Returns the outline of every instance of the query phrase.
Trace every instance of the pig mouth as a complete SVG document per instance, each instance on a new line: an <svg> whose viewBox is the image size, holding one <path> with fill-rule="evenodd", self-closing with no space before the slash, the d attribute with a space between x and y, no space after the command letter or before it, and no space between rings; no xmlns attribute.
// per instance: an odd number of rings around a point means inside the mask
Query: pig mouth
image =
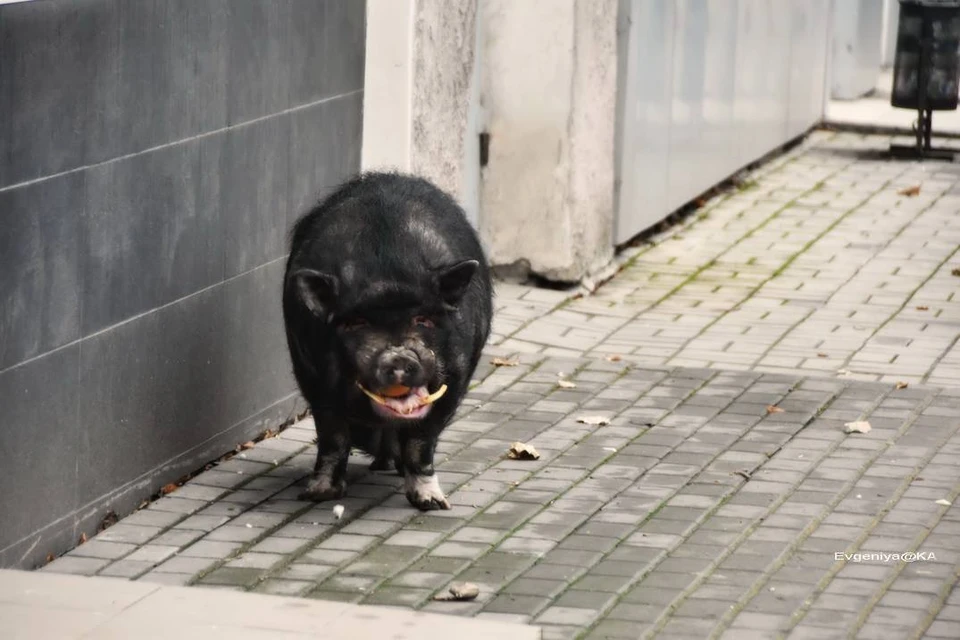
<svg viewBox="0 0 960 640"><path fill-rule="evenodd" d="M366 388L358 382L357 386L370 400L374 412L384 417L394 419L414 420L424 417L430 410L433 403L445 394L448 385L441 385L439 389L431 394L425 386L411 388L398 385L374 392Z"/></svg>

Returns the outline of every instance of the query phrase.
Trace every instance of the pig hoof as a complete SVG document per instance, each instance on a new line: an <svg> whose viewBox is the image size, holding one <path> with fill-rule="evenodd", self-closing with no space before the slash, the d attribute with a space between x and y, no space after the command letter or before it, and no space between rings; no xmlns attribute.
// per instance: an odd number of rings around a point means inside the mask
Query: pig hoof
<svg viewBox="0 0 960 640"><path fill-rule="evenodd" d="M319 502L342 498L346 492L346 481L334 482L331 479L324 477L312 479L304 491L299 495L299 499Z"/></svg>
<svg viewBox="0 0 960 640"><path fill-rule="evenodd" d="M417 508L424 511L443 509L448 511L451 507L442 491L436 474L428 476L416 475L405 475L405 491L408 501Z"/></svg>

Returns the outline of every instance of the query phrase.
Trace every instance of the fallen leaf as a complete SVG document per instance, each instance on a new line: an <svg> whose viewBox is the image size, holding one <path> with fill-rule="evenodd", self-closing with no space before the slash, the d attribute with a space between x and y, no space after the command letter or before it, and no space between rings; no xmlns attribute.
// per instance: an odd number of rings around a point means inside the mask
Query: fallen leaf
<svg viewBox="0 0 960 640"><path fill-rule="evenodd" d="M342 518L345 508L343 504L338 504L333 507L332 511L334 516L336 520L340 520Z"/></svg>
<svg viewBox="0 0 960 640"><path fill-rule="evenodd" d="M565 389L572 389L577 388L577 384L569 380L563 379L562 378L558 380L558 386Z"/></svg>
<svg viewBox="0 0 960 640"><path fill-rule="evenodd" d="M241 449L244 450L250 449L254 447L255 443L252 441L248 441L240 445Z"/></svg>
<svg viewBox="0 0 960 640"><path fill-rule="evenodd" d="M46 563L48 563L53 562L53 561L55 558L54 554L52 553L48 553L46 557Z"/></svg>
<svg viewBox="0 0 960 640"><path fill-rule="evenodd" d="M279 431L275 431L270 429L267 429L263 434L262 438L265 439L269 439L277 437L279 435Z"/></svg>
<svg viewBox="0 0 960 640"><path fill-rule="evenodd" d="M936 504L943 506L951 506L952 504L951 502L945 499L940 499L935 501Z"/></svg>
<svg viewBox="0 0 960 640"><path fill-rule="evenodd" d="M111 510L106 513L101 522L98 528L98 531L103 531L117 523L119 519L117 515L114 511Z"/></svg>
<svg viewBox="0 0 960 640"><path fill-rule="evenodd" d="M479 595L480 591L478 586L472 583L457 583L450 586L447 592L433 597L437 601L469 601L474 599Z"/></svg>
<svg viewBox="0 0 960 640"><path fill-rule="evenodd" d="M922 311L926 311L929 310L929 306L923 305L921 305L916 307L916 310Z"/></svg>
<svg viewBox="0 0 960 640"><path fill-rule="evenodd" d="M907 187L898 191L898 194L904 196L913 197L919 195L921 189L919 185L915 185L913 186Z"/></svg>
<svg viewBox="0 0 960 640"><path fill-rule="evenodd" d="M606 356L606 360L612 362L616 362L621 360L622 356L616 354L613 354Z"/></svg>
<svg viewBox="0 0 960 640"><path fill-rule="evenodd" d="M87 542L88 538L85 532L81 534L79 540L79 544L83 544Z"/></svg>
<svg viewBox="0 0 960 640"><path fill-rule="evenodd" d="M508 452L508 457L511 459L524 460L536 460L540 458L540 455L534 447L525 443L519 442L514 442Z"/></svg>
<svg viewBox="0 0 960 640"><path fill-rule="evenodd" d="M898 390L904 389L908 387L909 386L907 382L899 381L895 384L895 389Z"/></svg>
<svg viewBox="0 0 960 640"><path fill-rule="evenodd" d="M176 491L178 487L175 483L169 483L161 488L161 494L166 495Z"/></svg>
<svg viewBox="0 0 960 640"><path fill-rule="evenodd" d="M739 470L734 472L734 475L738 475L749 481L751 479L752 475L749 471L745 470Z"/></svg>
<svg viewBox="0 0 960 640"><path fill-rule="evenodd" d="M491 364L498 367L502 366L506 366L511 367L516 366L520 363L518 359L508 359L499 357L495 357L491 360Z"/></svg>
<svg viewBox="0 0 960 640"><path fill-rule="evenodd" d="M766 409L767 414L785 413L785 410L777 406L773 405L768 405Z"/></svg>
<svg viewBox="0 0 960 640"><path fill-rule="evenodd" d="M960 268L956 268L951 270L951 275L960 277Z"/></svg>
<svg viewBox="0 0 960 640"><path fill-rule="evenodd" d="M821 352L819 352L816 354L818 358L825 358L829 357L828 354Z"/></svg>
<svg viewBox="0 0 960 640"><path fill-rule="evenodd" d="M855 421L853 422L845 423L845 429L846 433L861 433L865 434L871 431L871 426L869 422L865 421Z"/></svg>
<svg viewBox="0 0 960 640"><path fill-rule="evenodd" d="M577 422L594 426L602 426L610 424L610 419L603 416L582 416L577 418Z"/></svg>

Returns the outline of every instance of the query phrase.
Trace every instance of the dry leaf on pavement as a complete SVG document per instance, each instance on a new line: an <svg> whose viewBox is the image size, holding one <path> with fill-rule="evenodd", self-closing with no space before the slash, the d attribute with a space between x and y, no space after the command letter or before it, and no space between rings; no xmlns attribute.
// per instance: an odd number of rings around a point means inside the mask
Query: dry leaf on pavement
<svg viewBox="0 0 960 640"><path fill-rule="evenodd" d="M98 531L103 531L117 523L119 519L118 515L112 510L107 510L109 511L105 514L98 527Z"/></svg>
<svg viewBox="0 0 960 640"><path fill-rule="evenodd" d="M479 595L480 591L478 586L472 583L457 583L450 586L447 592L436 596L433 599L437 601L469 601L474 599Z"/></svg>
<svg viewBox="0 0 960 640"><path fill-rule="evenodd" d="M951 275L956 276L960 276L960 268L959 268L952 269L951 274Z"/></svg>
<svg viewBox="0 0 960 640"><path fill-rule="evenodd" d="M766 409L767 414L785 413L785 410L777 406L773 405L768 405Z"/></svg>
<svg viewBox="0 0 960 640"><path fill-rule="evenodd" d="M178 486L174 483L169 483L161 488L161 494L166 495L171 493L177 490Z"/></svg>
<svg viewBox="0 0 960 640"><path fill-rule="evenodd" d="M898 381L894 387L898 390L904 389L908 387L908 383L906 382Z"/></svg>
<svg viewBox="0 0 960 640"><path fill-rule="evenodd" d="M540 454L533 446L520 442L514 442L508 452L508 457L511 459L524 460L536 460L540 458Z"/></svg>
<svg viewBox="0 0 960 640"><path fill-rule="evenodd" d="M861 433L865 434L871 431L871 426L869 422L865 421L857 421L851 422L845 424L846 433Z"/></svg>
<svg viewBox="0 0 960 640"><path fill-rule="evenodd" d="M922 311L926 311L929 310L929 306L923 305L921 305L916 307L916 310Z"/></svg>
<svg viewBox="0 0 960 640"><path fill-rule="evenodd" d="M577 422L594 426L602 426L610 424L609 418L602 416L582 416L577 418Z"/></svg>
<svg viewBox="0 0 960 640"><path fill-rule="evenodd" d="M565 389L572 389L577 388L576 383L566 379L562 378L558 380L558 386Z"/></svg>
<svg viewBox="0 0 960 640"><path fill-rule="evenodd" d="M502 366L506 366L511 367L516 366L520 363L518 359L510 359L498 357L494 357L491 361L491 364L498 367Z"/></svg>
<svg viewBox="0 0 960 640"><path fill-rule="evenodd" d="M617 354L612 354L607 356L606 355L606 360L610 361L611 362L616 362L621 360L622 358L623 357Z"/></svg>
<svg viewBox="0 0 960 640"><path fill-rule="evenodd" d="M921 189L919 185L915 185L913 186L907 187L898 191L898 194L904 196L913 197L919 195Z"/></svg>

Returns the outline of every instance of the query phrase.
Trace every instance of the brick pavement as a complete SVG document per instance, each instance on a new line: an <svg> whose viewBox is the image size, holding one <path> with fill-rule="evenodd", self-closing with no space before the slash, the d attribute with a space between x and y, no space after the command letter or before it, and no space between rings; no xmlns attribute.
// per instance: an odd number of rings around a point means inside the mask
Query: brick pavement
<svg viewBox="0 0 960 640"><path fill-rule="evenodd" d="M888 146L890 137L816 132L798 147L754 172L744 189L712 199L685 224L652 238L650 243L629 252L626 267L594 295L577 300L544 315L534 308L512 310L497 327L496 343L518 351L563 355L619 353L640 363L842 376L865 380L951 385L960 382L960 280L950 272L960 267L960 166L941 162L893 162L879 158L875 152ZM920 186L917 196L901 195L900 190ZM507 296L527 301L521 291L511 290ZM537 292L538 300L545 297L558 292Z"/></svg>
<svg viewBox="0 0 960 640"><path fill-rule="evenodd" d="M954 504L960 492L960 309L957 247L960 242L956 187L960 169L941 163L892 163L871 159L870 151L886 144L884 137L817 133L799 147L757 170L745 189L712 199L689 221L622 255L623 271L591 295L571 300L568 293L500 284L493 340L466 403L440 442L438 471L454 509L423 514L409 508L394 475L366 472L367 457L354 455L344 517L336 521L329 504L313 505L294 499L313 464L312 424L308 419L218 465L45 567L49 571L389 606L540 626L545 638L960 638L960 511ZM482 594L473 602L435 602L431 598L454 580L478 583ZM507 460L504 453L514 440L532 443L543 455L538 461ZM867 418L873 427L868 434L845 434L844 423ZM520 354L517 367L493 367L489 358ZM603 416L610 424L597 427L577 421L582 416ZM896 191L918 183L918 196L900 196ZM576 388L558 386L561 372ZM891 553L933 554L899 559Z"/></svg>
<svg viewBox="0 0 960 640"><path fill-rule="evenodd" d="M960 495L960 391L760 373L687 368L644 368L598 358L570 359L527 354L516 367L484 367L458 420L444 433L438 469L454 509L422 514L407 507L397 476L366 472L367 457L355 455L345 515L337 522L329 505L297 502L295 485L312 470L312 423L308 419L203 474L47 566L46 570L412 608L540 625L546 638L708 637L774 637L774 631L790 631L789 637L846 637L847 630L859 630L859 637L908 637L925 629L929 637L957 637L960 603L953 589L960 559L960 510L936 503ZM932 551L936 558L914 563L846 560L836 553ZM430 599L452 582L466 580L482 587L474 602L435 602ZM514 439L534 445L543 456L537 461L507 460L504 454ZM843 424L864 417L873 424L870 434L845 434ZM577 422L584 415L605 416L611 424L597 427ZM578 386L570 390L557 385L560 372Z"/></svg>

